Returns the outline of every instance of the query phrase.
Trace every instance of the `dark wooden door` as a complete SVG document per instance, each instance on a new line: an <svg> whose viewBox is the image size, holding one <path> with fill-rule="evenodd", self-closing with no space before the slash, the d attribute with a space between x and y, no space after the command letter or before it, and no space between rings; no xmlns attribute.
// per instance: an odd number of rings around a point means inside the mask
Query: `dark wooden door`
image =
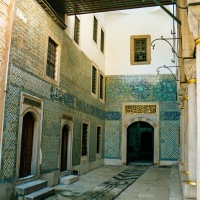
<svg viewBox="0 0 200 200"><path fill-rule="evenodd" d="M24 116L23 121L22 135L21 144L21 150L20 161L20 165L19 176L20 178L25 177L29 175L31 175L31 168L32 156L33 142L34 124L34 119L31 113L29 112Z"/></svg>
<svg viewBox="0 0 200 200"><path fill-rule="evenodd" d="M153 146L153 140L154 132L153 127L149 124L145 122L136 122L132 124L127 128L127 164L137 161L140 162L153 162L153 151L154 153Z"/></svg>
<svg viewBox="0 0 200 200"><path fill-rule="evenodd" d="M67 162L68 146L68 127L66 126L64 126L62 132L62 137L61 152L61 164L60 169L61 173L63 171L67 171Z"/></svg>

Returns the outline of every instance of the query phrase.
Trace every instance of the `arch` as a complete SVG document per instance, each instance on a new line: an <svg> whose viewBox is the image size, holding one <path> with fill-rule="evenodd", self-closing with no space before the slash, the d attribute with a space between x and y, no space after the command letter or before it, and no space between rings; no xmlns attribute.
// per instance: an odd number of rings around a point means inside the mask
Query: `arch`
<svg viewBox="0 0 200 200"><path fill-rule="evenodd" d="M34 132L34 128L35 120L31 112L27 112L24 116L23 119L22 130L21 145L20 164L19 173L19 177L22 178L31 175L31 168L33 149L33 144Z"/></svg>
<svg viewBox="0 0 200 200"><path fill-rule="evenodd" d="M69 135L68 137L69 133L69 131L68 127L70 127L66 124L67 125L64 125L62 129L61 142L61 154L60 169L61 172L66 171L67 171L67 167L68 161L67 163L68 159L67 161L68 155L68 148L69 140L68 142Z"/></svg>
<svg viewBox="0 0 200 200"><path fill-rule="evenodd" d="M153 163L155 164L159 164L159 135L158 122L156 116L155 119L155 120L156 122L153 121L154 119L151 114L148 119L147 115L145 116L143 116L131 117L131 115L127 116L124 116L123 121L122 131L121 140L121 164L126 165L127 163L127 128L132 124L136 122L145 122L152 126L154 129L154 134L153 143L154 147L153 158Z"/></svg>
<svg viewBox="0 0 200 200"><path fill-rule="evenodd" d="M19 122L18 141L18 146L16 164L16 179L23 178L23 180L30 177L31 176L36 176L40 175L41 152L40 148L42 127L42 104L42 100L24 93L23 92L21 96L20 111ZM22 177L21 176L19 172L20 172L20 160L22 148L21 149L22 143L23 131L23 127L24 117L30 112L34 120L33 135L32 153L31 166L31 171L28 176ZM41 107L36 107L24 103L24 99L25 97L41 103Z"/></svg>
<svg viewBox="0 0 200 200"><path fill-rule="evenodd" d="M62 119L61 124L60 141L60 156L59 163L58 163L61 168L61 166L62 160L61 162L62 156L61 157L62 151L62 132L64 127L67 127L68 131L67 144L67 163L66 170L64 171L62 171L60 167L60 171L62 174L66 172L67 171L72 170L72 155L73 139L73 121L68 120L64 119Z"/></svg>
<svg viewBox="0 0 200 200"><path fill-rule="evenodd" d="M140 122L145 122L149 124L154 128L158 127L156 126L158 125L151 120L145 117L135 117L137 118L133 118L128 121L125 125L125 128L129 128L127 127L136 122L142 121Z"/></svg>
<svg viewBox="0 0 200 200"><path fill-rule="evenodd" d="M27 107L29 108L24 109L21 115L22 116L24 117L26 114L27 113L29 112L32 113L32 114L35 119L35 121L41 120L40 119L40 114L36 108L32 107Z"/></svg>
<svg viewBox="0 0 200 200"><path fill-rule="evenodd" d="M128 126L127 131L127 164L132 163L138 162L141 163L153 163L153 140L154 130L153 126L146 122L142 121L136 121L138 122L134 122Z"/></svg>

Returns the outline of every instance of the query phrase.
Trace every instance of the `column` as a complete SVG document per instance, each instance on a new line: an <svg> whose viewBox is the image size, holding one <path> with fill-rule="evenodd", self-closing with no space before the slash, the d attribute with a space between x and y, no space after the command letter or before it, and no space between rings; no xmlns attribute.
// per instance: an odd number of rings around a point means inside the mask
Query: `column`
<svg viewBox="0 0 200 200"><path fill-rule="evenodd" d="M183 186L184 198L187 199L196 199L197 195L197 186L196 188L197 182L197 105L196 84L196 61L197 60L189 58L191 59L184 59L184 69L187 80L188 88L188 98L185 98L184 107L188 106L189 107L185 109L185 113L187 109L188 114L185 115L185 122L187 125L185 135L185 164L185 174L188 174L187 179L184 180Z"/></svg>
<svg viewBox="0 0 200 200"><path fill-rule="evenodd" d="M200 68L200 39L199 37L196 41L196 76L198 81L197 82L197 114L197 200L200 200L200 102L199 104L200 100Z"/></svg>
<svg viewBox="0 0 200 200"><path fill-rule="evenodd" d="M188 172L189 172L188 176L189 180L189 184L196 184L197 179L196 175L197 177L197 120L196 122L197 116L197 110L196 91L196 79L193 78L188 80Z"/></svg>
<svg viewBox="0 0 200 200"><path fill-rule="evenodd" d="M184 99L184 151L183 149L184 157L184 164L183 162L184 168L184 174L187 175L188 175L188 96L185 96ZM188 179L187 177L186 179Z"/></svg>
<svg viewBox="0 0 200 200"><path fill-rule="evenodd" d="M187 84L186 82L182 82L180 86L180 91L179 102L181 107L180 126L180 158L179 169L181 173L181 180L186 180L188 179L186 175L187 175L188 170L187 163L188 163L187 158L187 151L186 151L188 144L187 146L187 142L188 140L186 138L188 131L187 132L188 122L188 99Z"/></svg>

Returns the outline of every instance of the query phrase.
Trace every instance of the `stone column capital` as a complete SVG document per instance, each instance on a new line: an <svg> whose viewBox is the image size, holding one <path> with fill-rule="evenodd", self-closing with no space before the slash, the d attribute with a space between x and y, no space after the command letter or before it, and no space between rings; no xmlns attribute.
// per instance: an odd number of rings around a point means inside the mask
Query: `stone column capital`
<svg viewBox="0 0 200 200"><path fill-rule="evenodd" d="M199 38L200 36L200 11L199 13L200 7L200 1L198 2L197 2L193 0L188 0L188 21L191 32L192 31L194 38Z"/></svg>
<svg viewBox="0 0 200 200"><path fill-rule="evenodd" d="M188 82L189 84L189 80L194 79L196 79L196 59L184 59L184 71Z"/></svg>

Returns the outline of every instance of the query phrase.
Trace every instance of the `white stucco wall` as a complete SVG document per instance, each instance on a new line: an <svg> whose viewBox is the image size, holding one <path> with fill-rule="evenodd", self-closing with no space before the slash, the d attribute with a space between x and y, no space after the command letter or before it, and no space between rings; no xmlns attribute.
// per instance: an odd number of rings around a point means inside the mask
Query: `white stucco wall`
<svg viewBox="0 0 200 200"><path fill-rule="evenodd" d="M175 65L170 61L173 57L172 53L171 48L167 43L163 41L159 41L155 42L156 47L153 51L151 47L151 65L130 65L130 35L151 35L151 41L162 36L170 38L174 36L171 35L171 31L173 28L173 22L172 18L159 7L150 7L152 8L147 8L107 13L106 24L107 22L106 37L106 75L121 75L144 74L157 74L156 69L160 66L164 65L168 66ZM170 73L169 70L161 69L159 73Z"/></svg>
<svg viewBox="0 0 200 200"><path fill-rule="evenodd" d="M100 13L79 15L77 16L80 20L80 44L78 45L74 42L75 45L88 56L101 71L106 75L123 75L146 74L157 74L156 69L162 65L170 66L177 65L171 61L174 57L172 53L171 48L165 41L156 41L154 44L156 45L154 51L151 47L151 65L130 65L130 35L151 35L151 41L162 36L166 38L172 38L171 30L173 29L173 19L159 7L155 7L119 11ZM73 41L74 35L74 16L66 16L66 21L67 27L66 32ZM93 40L93 24L94 14L98 21L98 38L97 45ZM100 49L100 35L101 27L104 31L105 37L105 50L103 55ZM162 68L159 73L170 73L170 71ZM168 6L167 7L172 13L172 7ZM174 73L176 68L171 68Z"/></svg>
<svg viewBox="0 0 200 200"><path fill-rule="evenodd" d="M79 15L77 17L79 18L80 22L80 44L78 45L74 42L78 47L81 50L94 62L95 66L99 68L104 74L105 72L105 54L101 53L100 47L101 27L104 31L105 36L106 34L106 30L105 32L106 26L106 22L105 13L97 13L93 14L89 14ZM73 41L74 35L74 16L66 16L66 21L67 27L66 31L69 36ZM93 40L93 24L94 14L98 21L98 27L97 42L96 44Z"/></svg>

